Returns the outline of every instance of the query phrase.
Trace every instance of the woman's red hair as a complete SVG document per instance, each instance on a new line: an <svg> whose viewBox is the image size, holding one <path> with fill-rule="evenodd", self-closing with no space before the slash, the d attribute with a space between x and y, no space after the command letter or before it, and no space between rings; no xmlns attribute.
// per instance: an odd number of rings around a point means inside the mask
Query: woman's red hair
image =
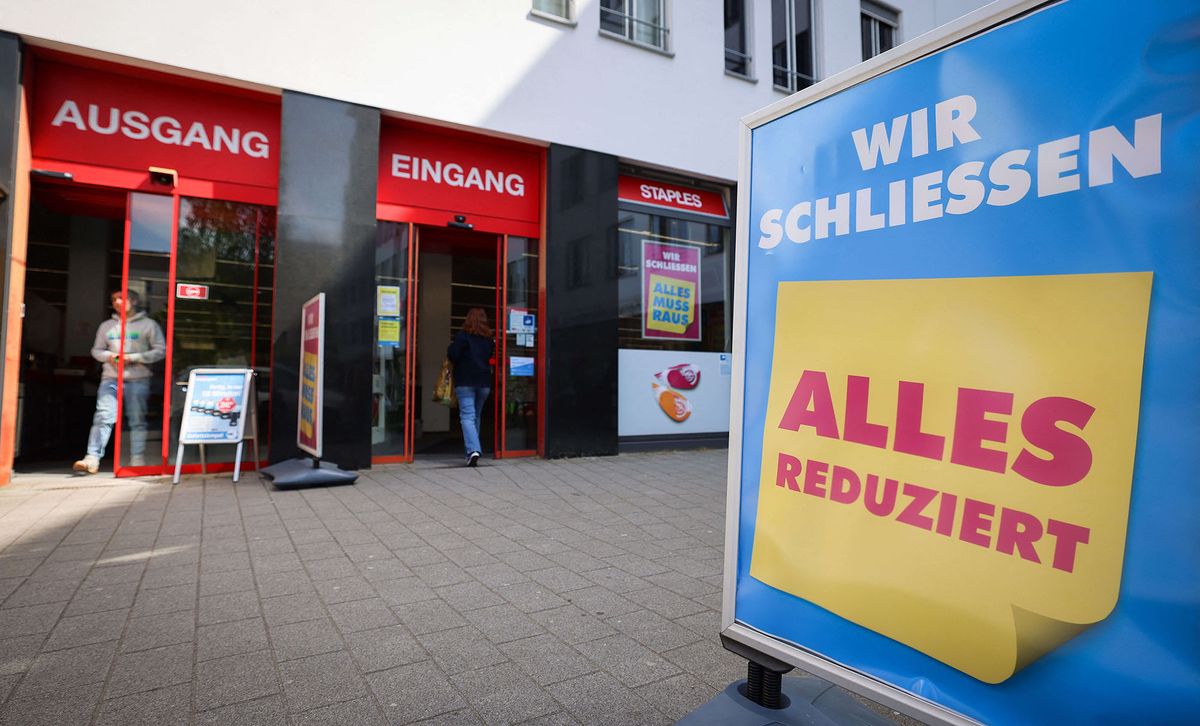
<svg viewBox="0 0 1200 726"><path fill-rule="evenodd" d="M489 337L493 336L493 332L488 323L487 315L484 309L476 307L469 310L463 324L462 329L465 333Z"/></svg>

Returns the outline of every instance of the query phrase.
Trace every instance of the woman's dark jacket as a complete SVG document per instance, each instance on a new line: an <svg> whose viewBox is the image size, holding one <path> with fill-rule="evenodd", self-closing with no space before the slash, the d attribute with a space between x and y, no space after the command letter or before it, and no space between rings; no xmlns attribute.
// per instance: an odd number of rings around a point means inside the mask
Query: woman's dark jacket
<svg viewBox="0 0 1200 726"><path fill-rule="evenodd" d="M459 331L455 335L447 351L447 356L454 365L453 377L455 386L491 387L493 383L493 378L490 361L493 355L494 343L492 338Z"/></svg>

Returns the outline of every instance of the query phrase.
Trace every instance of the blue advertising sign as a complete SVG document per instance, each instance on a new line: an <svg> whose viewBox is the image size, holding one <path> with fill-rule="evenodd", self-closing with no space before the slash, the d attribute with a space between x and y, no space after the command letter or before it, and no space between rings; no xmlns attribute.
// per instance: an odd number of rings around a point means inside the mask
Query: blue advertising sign
<svg viewBox="0 0 1200 726"><path fill-rule="evenodd" d="M190 372L187 391L179 437L179 444L220 444L238 443L244 439L246 404L250 390L253 371L248 369L197 369Z"/></svg>
<svg viewBox="0 0 1200 726"><path fill-rule="evenodd" d="M972 719L991 724L1192 721L1200 711L1200 258L1200 9L1191 0L1164 0L1134 7L1111 0L1054 3L964 40L950 36L930 54L876 64L887 72L799 96L789 106L751 118L743 173L738 301L744 303L731 438L731 547L724 632L935 720ZM1010 17L1029 4L1011 2Z"/></svg>

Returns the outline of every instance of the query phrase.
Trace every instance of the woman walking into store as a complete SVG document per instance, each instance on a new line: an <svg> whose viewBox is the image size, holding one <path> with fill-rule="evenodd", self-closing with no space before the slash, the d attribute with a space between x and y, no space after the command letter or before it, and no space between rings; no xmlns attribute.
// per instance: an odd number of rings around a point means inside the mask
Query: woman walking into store
<svg viewBox="0 0 1200 726"><path fill-rule="evenodd" d="M492 369L494 348L493 332L488 323L486 312L481 308L472 308L468 313L460 331L456 333L446 355L453 365L454 389L458 402L466 456L466 466L475 467L481 454L479 427L479 415L489 395L493 377Z"/></svg>

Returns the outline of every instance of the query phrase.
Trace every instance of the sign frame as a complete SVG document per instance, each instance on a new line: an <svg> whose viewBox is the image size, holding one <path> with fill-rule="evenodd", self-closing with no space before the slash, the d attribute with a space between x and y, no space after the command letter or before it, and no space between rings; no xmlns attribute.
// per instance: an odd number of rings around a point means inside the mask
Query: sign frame
<svg viewBox="0 0 1200 726"><path fill-rule="evenodd" d="M324 336L326 308L325 303L325 293L321 292L308 300L301 306L300 332L299 369L296 442L298 448L318 459L322 457ZM315 350L317 361L314 381L312 385L314 418L313 433L314 446L305 445L301 427L304 410L304 396L306 384L304 375L305 357L310 348ZM317 324L311 328L307 328L307 313L315 304L317 313ZM314 340L315 344L310 344L309 340Z"/></svg>
<svg viewBox="0 0 1200 726"><path fill-rule="evenodd" d="M932 723L963 725L979 723L975 720L829 658L735 621L737 579L745 402L748 283L748 252L751 243L750 208L752 130L871 79L878 77L1031 13L1059 4L1063 0L998 0L938 28L740 119L738 134L738 180L736 206L734 293L733 298L733 348L728 465L727 474L724 570L720 634L764 654L792 664L903 713Z"/></svg>

